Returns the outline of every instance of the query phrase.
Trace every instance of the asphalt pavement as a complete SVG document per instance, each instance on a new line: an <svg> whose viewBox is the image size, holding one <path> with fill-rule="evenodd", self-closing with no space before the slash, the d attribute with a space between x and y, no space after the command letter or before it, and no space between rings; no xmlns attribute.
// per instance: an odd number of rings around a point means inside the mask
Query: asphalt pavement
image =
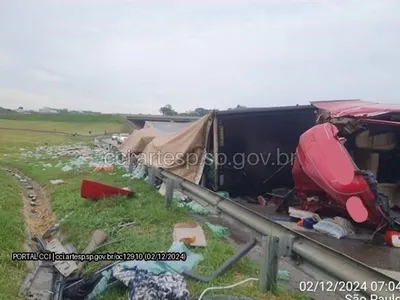
<svg viewBox="0 0 400 300"><path fill-rule="evenodd" d="M345 254L374 268L381 272L400 280L400 248L395 248L387 246L367 244L365 240L359 239L337 239L321 234L313 232L301 232L303 233L327 246ZM281 269L290 271L292 278L291 288L295 288L301 280L312 280L301 271L290 265L288 262L282 261L280 264ZM341 297L335 294L318 293L313 295L313 299L328 299L330 300L341 299ZM119 146L118 143L110 138L102 139L103 143ZM257 261L257 258L252 259Z"/></svg>

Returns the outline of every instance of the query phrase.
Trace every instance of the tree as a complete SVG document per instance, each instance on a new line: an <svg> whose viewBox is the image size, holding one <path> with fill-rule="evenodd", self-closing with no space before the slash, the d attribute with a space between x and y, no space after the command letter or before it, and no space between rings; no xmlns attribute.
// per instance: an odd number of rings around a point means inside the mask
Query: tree
<svg viewBox="0 0 400 300"><path fill-rule="evenodd" d="M201 117L211 112L211 110L210 109L206 109L201 107L199 107L194 110L188 111L184 113L180 113L179 115L186 116L199 116Z"/></svg>
<svg viewBox="0 0 400 300"><path fill-rule="evenodd" d="M233 108L230 108L227 110L240 109L246 108L246 106L243 106L238 104L237 106Z"/></svg>
<svg viewBox="0 0 400 300"><path fill-rule="evenodd" d="M207 109L202 107L198 107L193 110L188 111L181 113L176 112L169 103L159 109L160 113L164 115L173 116L177 115L184 116L192 116L201 117L213 111L212 109ZM237 106L233 108L229 108L228 110L237 109L241 109L246 108L246 106L238 105ZM217 109L214 111L218 111Z"/></svg>
<svg viewBox="0 0 400 300"><path fill-rule="evenodd" d="M196 108L194 111L195 114L199 116L203 116L209 113L212 110L201 108L203 107L198 107L200 108Z"/></svg>
<svg viewBox="0 0 400 300"><path fill-rule="evenodd" d="M162 115L166 115L171 116L178 115L178 113L174 110L170 104L168 104L164 106L159 109L159 111Z"/></svg>

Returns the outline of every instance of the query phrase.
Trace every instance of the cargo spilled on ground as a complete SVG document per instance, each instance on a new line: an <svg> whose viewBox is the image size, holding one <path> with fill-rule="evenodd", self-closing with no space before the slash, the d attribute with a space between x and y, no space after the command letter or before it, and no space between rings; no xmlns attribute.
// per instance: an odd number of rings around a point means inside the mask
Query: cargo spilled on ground
<svg viewBox="0 0 400 300"><path fill-rule="evenodd" d="M163 197L158 193L150 189L144 181L123 177L126 169L116 167L111 170L100 170L103 152L93 146L93 139L89 137L66 135L61 136L49 133L18 132L7 130L0 130L1 141L4 146L0 151L0 164L8 168L16 170L39 185L48 196L52 211L57 222L67 216L60 227L58 236L63 242L72 244L78 252L83 251L96 230L103 230L112 243L99 250L99 253L147 252L166 251L173 242L172 234L175 224L193 222L193 217L186 209L175 205L167 211L163 206ZM207 226L202 226L207 243L206 247L192 249L195 254L203 255L203 260L195 267L195 272L202 274L210 274L236 251ZM23 279L26 269L24 264L11 262L11 251L23 251L27 236L20 233L20 239L5 237L10 256L3 252L1 262L13 265L18 271L8 267L7 276L14 278L14 284L2 287L1 294L13 299L18 293L19 285ZM120 196L97 201L91 201L81 198L80 191L83 178L119 187L130 187L136 192L132 199ZM7 206L9 215L14 217L18 223L17 227L24 226L25 219L22 213L23 201L31 205L32 198L22 198L18 191L24 188L15 176L11 178L12 174L1 169L4 184L12 184L6 200L13 199L12 203L2 200L2 206ZM212 282L213 286L229 285L247 278L258 276L258 268L247 259L243 259L225 274ZM245 295L260 299L274 297L278 299L292 299L304 296L287 292L281 288L276 295L258 293L258 282L249 282L225 292L234 295ZM48 122L45 127L73 133L81 124L76 125L65 122ZM104 294L104 299L127 299L127 288L113 287ZM191 295L198 296L209 284L188 280L188 289ZM105 130L109 132L118 131L114 124L109 129L106 122L95 126L85 125L85 129L100 134ZM91 274L106 262L90 262L83 270L83 274ZM18 125L12 125L12 121L7 121L9 126L34 129L34 121L18 121ZM128 227L119 227L121 223L125 224L137 222ZM33 210L40 205L37 198L36 205L31 206ZM120 123L120 132L124 125Z"/></svg>

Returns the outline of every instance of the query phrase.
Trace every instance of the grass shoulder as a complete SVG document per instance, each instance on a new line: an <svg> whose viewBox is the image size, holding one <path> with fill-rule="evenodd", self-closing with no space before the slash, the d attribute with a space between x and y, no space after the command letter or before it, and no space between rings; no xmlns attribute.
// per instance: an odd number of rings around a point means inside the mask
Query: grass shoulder
<svg viewBox="0 0 400 300"><path fill-rule="evenodd" d="M0 243L0 269L2 270L0 273L0 299L20 299L17 295L24 276L27 271L27 267L25 262L11 260L11 253L14 251L25 251L24 244L27 234L25 230L25 226L22 207L23 205L19 191L19 183L5 171L0 169Z"/></svg>
<svg viewBox="0 0 400 300"><path fill-rule="evenodd" d="M58 220L70 212L74 213L65 221L61 229L67 241L73 243L80 252L85 248L93 232L97 229L103 229L110 235L110 239L120 241L105 247L99 252L137 252L166 251L172 243L172 231L175 223L193 221L193 216L185 210L176 206L165 210L162 196L155 190L149 188L144 182L123 177L121 171L111 174L94 172L92 168L82 168L65 173L53 163L65 158L38 158L21 155L26 151L36 152L34 147L77 142L74 137L53 135L44 133L22 133L15 136L8 131L0 131L0 144L4 145L0 151L0 163L16 168L40 184L50 197L52 209ZM1 214L0 222L3 228L10 228L6 232L2 231L1 241L6 243L2 250L2 265L7 268L0 278L0 295L10 295L11 300L17 293L17 285L21 282L25 272L24 265L4 260L5 255L22 247L25 238L21 199L18 193L18 182L5 173L0 173L0 184L5 193L0 194ZM205 249L194 248L194 252L203 254L204 259L193 271L203 275L209 275L234 253L233 247L214 234L204 226L207 243ZM258 267L245 257L225 274L208 284L190 280L188 284L191 294L199 296L206 287L228 285L250 277L258 277ZM88 201L80 197L80 188L82 179L89 179L117 186L134 188L136 195L132 198L118 197L96 201ZM302 295L285 291L282 287L276 295L258 293L258 282L251 282L232 289L219 292L224 294L247 296L259 299L305 299ZM115 287L104 295L104 299L127 299L127 289ZM136 221L137 224L118 232L114 229L122 221ZM48 122L60 129L67 130L80 125L60 122ZM85 271L89 272L98 268L101 263L89 263ZM62 179L65 183L53 186L49 181L54 179ZM47 162L51 167L43 167ZM37 127L35 121L29 121ZM9 285L9 278L14 282Z"/></svg>

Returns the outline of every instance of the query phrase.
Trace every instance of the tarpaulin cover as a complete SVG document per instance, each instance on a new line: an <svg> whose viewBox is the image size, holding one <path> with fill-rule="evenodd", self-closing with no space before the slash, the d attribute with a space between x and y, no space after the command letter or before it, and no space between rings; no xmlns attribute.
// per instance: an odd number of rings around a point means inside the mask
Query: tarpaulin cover
<svg viewBox="0 0 400 300"><path fill-rule="evenodd" d="M199 183L204 166L206 144L212 121L212 116L209 114L185 126L178 131L174 133L162 131L150 126L136 131L121 145L119 149L122 153L126 154L129 152L141 152L141 158L145 165L149 166L162 168L195 183Z"/></svg>
<svg viewBox="0 0 400 300"><path fill-rule="evenodd" d="M156 136L160 135L160 132L156 129L152 127L147 127L139 130L135 130L124 142L119 148L119 149L122 153L127 154L129 150L132 153L142 152L145 148Z"/></svg>
<svg viewBox="0 0 400 300"><path fill-rule="evenodd" d="M129 151L133 153L142 152L149 143L157 136L164 134L173 134L182 131L182 129L187 127L192 123L185 123L163 122L152 122L146 121L144 127L139 130L135 130L124 142L119 148L120 151L125 154Z"/></svg>
<svg viewBox="0 0 400 300"><path fill-rule="evenodd" d="M360 100L341 100L339 101L324 101L310 102L315 107L328 111L332 117L344 117L348 116L355 117L371 117L380 115L388 113L400 112L400 104L392 104L376 103L368 101Z"/></svg>

